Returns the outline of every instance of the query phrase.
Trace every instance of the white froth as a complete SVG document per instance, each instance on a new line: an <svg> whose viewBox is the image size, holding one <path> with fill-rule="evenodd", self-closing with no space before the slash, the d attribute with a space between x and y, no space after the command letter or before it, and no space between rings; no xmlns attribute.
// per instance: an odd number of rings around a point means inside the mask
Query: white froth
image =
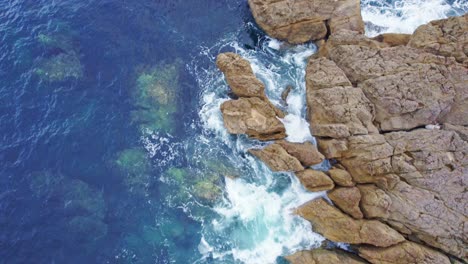
<svg viewBox="0 0 468 264"><path fill-rule="evenodd" d="M285 127L286 128L287 140L291 142L296 142L300 143L308 141L312 141L315 145L315 140L310 131L309 127L309 123L303 118L297 115L292 114L288 114L281 120Z"/></svg>
<svg viewBox="0 0 468 264"><path fill-rule="evenodd" d="M438 19L442 19L454 15L460 15L468 10L468 1L463 0L459 0L450 5L444 0L400 0L389 3L384 0L361 0L363 20L371 23L377 26L367 26L366 31L366 35L371 36L375 36L382 33L413 33L416 28L433 20Z"/></svg>

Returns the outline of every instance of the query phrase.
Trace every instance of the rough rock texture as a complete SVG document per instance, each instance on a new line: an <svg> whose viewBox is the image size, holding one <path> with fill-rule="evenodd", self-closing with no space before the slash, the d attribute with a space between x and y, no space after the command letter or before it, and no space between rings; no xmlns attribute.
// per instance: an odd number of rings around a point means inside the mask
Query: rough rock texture
<svg viewBox="0 0 468 264"><path fill-rule="evenodd" d="M351 254L341 250L335 249L336 250L315 249L308 251L300 251L290 256L284 258L292 264L361 264L366 262Z"/></svg>
<svg viewBox="0 0 468 264"><path fill-rule="evenodd" d="M274 107L269 103L256 97L249 98L241 98L237 100L230 100L225 102L221 105L221 109L223 116L225 126L231 134L246 134L251 137L261 140L266 140L281 139L286 137L285 128L283 124L277 117Z"/></svg>
<svg viewBox="0 0 468 264"><path fill-rule="evenodd" d="M310 169L306 169L306 170L299 172L296 173L296 175L299 179L304 187L310 191L315 192L330 190L334 188L334 182L323 172Z"/></svg>
<svg viewBox="0 0 468 264"><path fill-rule="evenodd" d="M346 213L350 215L356 219L362 219L363 215L359 207L359 205L361 198L360 190L356 187L352 187L348 188L344 187L336 188L328 193L328 196L336 206Z"/></svg>
<svg viewBox="0 0 468 264"><path fill-rule="evenodd" d="M322 137L345 138L351 135L363 135L371 133L378 133L372 122L374 109L371 103L365 96L361 89L353 88L341 69L332 61L324 59L311 59L308 64L306 73L307 95L307 103L309 107L309 116L313 135Z"/></svg>
<svg viewBox="0 0 468 264"><path fill-rule="evenodd" d="M350 217L343 213L339 210L322 199L319 199L308 202L297 209L297 214L311 222L315 231L323 235L328 239L335 242L342 242L352 244L368 244L380 247L387 247L401 242L405 240L403 236L388 226L376 220L357 220Z"/></svg>
<svg viewBox="0 0 468 264"><path fill-rule="evenodd" d="M248 2L254 17L259 26L270 36L296 44L303 43L312 40L316 40L324 38L329 33L334 33L341 29L348 29L361 32L364 32L364 24L361 17L359 0L339 0L335 1L323 0L249 0ZM327 25L331 31L328 33Z"/></svg>
<svg viewBox="0 0 468 264"><path fill-rule="evenodd" d="M390 47L407 45L412 35L408 34L407 34L387 33L383 34L380 34L372 39L382 43L383 43L389 46Z"/></svg>
<svg viewBox="0 0 468 264"><path fill-rule="evenodd" d="M264 93L265 88L264 84L259 80L257 79L252 70L250 63L239 55L234 53L223 53L219 54L217 58L216 63L219 69L223 72L228 84L235 95L239 97L253 97L266 98L265 91Z"/></svg>
<svg viewBox="0 0 468 264"><path fill-rule="evenodd" d="M453 17L446 19L433 21L427 24L420 26L414 33L409 41L409 45L437 55L441 55L447 57L454 57L459 62L468 66L468 13L460 17Z"/></svg>
<svg viewBox="0 0 468 264"><path fill-rule="evenodd" d="M433 22L419 28L405 46L406 38L389 40L388 35L372 39L352 31L344 30L331 35L326 43L321 43L319 54L310 59L307 70L307 100L312 130L318 138L318 148L326 157L335 159L349 172L361 193L360 208L365 218L377 219L386 223L412 240L423 243L463 259L468 258L468 230L466 225L468 213L468 194L466 188L468 181L468 70L466 66L466 16ZM374 263L446 263L439 258L425 251L418 244L409 244L389 249L388 262L370 261ZM342 92L346 89L359 91L364 94L357 101L355 94ZM374 124L383 134L371 129ZM352 130L353 125L362 128ZM344 227L334 226L343 231ZM441 129L437 124L444 124Z"/></svg>
<svg viewBox="0 0 468 264"><path fill-rule="evenodd" d="M351 187L355 185L355 184L353 181L351 176L346 170L334 167L335 168L330 169L328 173L332 179L337 185L347 187Z"/></svg>
<svg viewBox="0 0 468 264"><path fill-rule="evenodd" d="M380 48L376 41L363 39L363 36L347 31L341 31L337 34L333 35L322 50L322 54L332 60L344 72L351 82L360 88L375 107L375 122L382 131L406 130L429 124L448 122L457 125L468 125L468 104L464 103L468 100L468 69L457 63L452 59L434 55L412 47L406 46ZM312 87L308 88L308 93L315 92ZM313 59L313 63L322 63Z"/></svg>
<svg viewBox="0 0 468 264"><path fill-rule="evenodd" d="M398 264L402 263L409 264L449 264L450 262L446 256L439 252L416 243L407 241L387 248L381 248L366 246L359 247L359 255L374 264Z"/></svg>
<svg viewBox="0 0 468 264"><path fill-rule="evenodd" d="M248 151L255 156L262 160L272 171L291 171L295 172L304 170L304 168L301 164L299 160L287 153L285 149L278 144L272 144L262 149L252 149Z"/></svg>
<svg viewBox="0 0 468 264"><path fill-rule="evenodd" d="M324 157L311 142L298 143L294 143L283 140L275 142L280 145L291 155L297 158L305 167L309 167L321 163L324 159Z"/></svg>

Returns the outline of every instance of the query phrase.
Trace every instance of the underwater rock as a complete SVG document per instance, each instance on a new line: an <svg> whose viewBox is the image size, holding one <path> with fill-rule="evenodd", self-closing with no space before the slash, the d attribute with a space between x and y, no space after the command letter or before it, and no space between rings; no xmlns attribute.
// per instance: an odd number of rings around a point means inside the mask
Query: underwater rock
<svg viewBox="0 0 468 264"><path fill-rule="evenodd" d="M286 133L284 125L277 117L277 113L272 105L256 97L250 98L241 98L237 100L230 100L225 102L221 105L221 109L225 126L231 134L246 134L250 137L261 140L267 140L282 139L286 137Z"/></svg>
<svg viewBox="0 0 468 264"><path fill-rule="evenodd" d="M298 172L296 174L303 186L307 189L312 192L315 192L331 190L335 187L334 182L323 172L310 169L306 169L306 170Z"/></svg>
<svg viewBox="0 0 468 264"><path fill-rule="evenodd" d="M34 73L42 79L46 80L50 82L59 82L64 81L68 79L79 79L83 77L83 68L77 54L73 52L68 53L62 53L52 57L48 58L43 58L38 65L34 70Z"/></svg>
<svg viewBox="0 0 468 264"><path fill-rule="evenodd" d="M380 248L368 246L363 246L359 247L359 255L373 264L400 264L404 263L413 264L447 264L451 263L447 256L439 252L425 246L408 241L386 248Z"/></svg>
<svg viewBox="0 0 468 264"><path fill-rule="evenodd" d="M324 199L320 198L309 202L299 207L295 212L299 215L312 223L314 231L318 232L333 242L340 242L352 244L368 244L380 247L388 247L404 241L404 237L388 226L376 220L356 220L345 214L333 206L327 203Z"/></svg>
<svg viewBox="0 0 468 264"><path fill-rule="evenodd" d="M217 200L220 196L222 192L220 187L214 183L215 182L208 180L204 180L206 181L200 181L195 184L193 188L194 190L194 195L197 197L209 202L213 202Z"/></svg>
<svg viewBox="0 0 468 264"><path fill-rule="evenodd" d="M280 145L291 155L297 158L301 162L304 167L309 167L321 163L324 159L324 157L311 142L298 143L294 143L283 140L280 140L275 143Z"/></svg>
<svg viewBox="0 0 468 264"><path fill-rule="evenodd" d="M360 264L367 263L356 256L342 250L336 249L331 250L321 249L314 249L309 251L306 250L297 252L294 254L284 258L292 264Z"/></svg>
<svg viewBox="0 0 468 264"><path fill-rule="evenodd" d="M325 38L328 34L332 34L342 29L348 29L364 33L364 23L361 16L360 0L341 0L337 1L319 0L303 0L299 1L293 0L282 0L278 1L272 0L249 0L249 5L255 19L258 24L268 35L281 40L285 40L293 44L298 44L314 40Z"/></svg>
<svg viewBox="0 0 468 264"><path fill-rule="evenodd" d="M285 172L287 171L291 171L295 172L305 170L298 159L288 154L286 150L278 144L272 144L262 149L250 149L248 152L255 156L261 160L273 171L277 172L281 171Z"/></svg>
<svg viewBox="0 0 468 264"><path fill-rule="evenodd" d="M151 181L151 163L148 157L148 154L145 149L141 148L131 148L122 151L118 153L114 162L117 171L121 176L123 178L123 182L130 192L145 194L149 185Z"/></svg>
<svg viewBox="0 0 468 264"><path fill-rule="evenodd" d="M350 215L356 219L362 219L363 215L360 209L359 204L361 199L361 195L359 189L355 187L345 188L347 187L338 187L329 192L328 191L328 196L333 203L340 209L344 212Z"/></svg>
<svg viewBox="0 0 468 264"><path fill-rule="evenodd" d="M134 106L138 108L131 113L132 121L140 125L141 131L152 131L168 133L173 133L177 124L175 115L178 111L177 96L179 89L179 70L181 62L176 60L172 63L161 63L151 68L140 73L136 81L136 86L132 93L132 101Z"/></svg>

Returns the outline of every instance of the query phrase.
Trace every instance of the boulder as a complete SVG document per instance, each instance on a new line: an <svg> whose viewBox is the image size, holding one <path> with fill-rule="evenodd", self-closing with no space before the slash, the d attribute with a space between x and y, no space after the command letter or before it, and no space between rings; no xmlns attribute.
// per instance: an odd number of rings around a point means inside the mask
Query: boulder
<svg viewBox="0 0 468 264"><path fill-rule="evenodd" d="M309 202L296 209L296 213L312 223L314 230L334 242L340 242L352 244L367 244L382 247L388 247L404 241L404 237L388 226L376 220L356 220L341 212L340 210L329 204L323 199L320 198Z"/></svg>
<svg viewBox="0 0 468 264"><path fill-rule="evenodd" d="M239 55L234 53L229 52L219 54L217 58L216 63L219 69L223 72L228 84L235 95L239 97L257 97L265 99L266 98L265 91L264 93L265 88L264 84L259 80L255 76L251 67L250 63Z"/></svg>
<svg viewBox="0 0 468 264"><path fill-rule="evenodd" d="M385 44L389 46L390 47L407 45L412 35L408 34L389 33L385 33L377 36L373 38L372 39Z"/></svg>
<svg viewBox="0 0 468 264"><path fill-rule="evenodd" d="M296 173L296 175L299 179L304 187L310 191L314 192L325 191L330 190L334 188L334 182L323 172L310 169L305 169L307 170L301 171Z"/></svg>
<svg viewBox="0 0 468 264"><path fill-rule="evenodd" d="M274 107L269 103L257 97L252 97L250 98L241 98L237 100L231 100L224 102L221 106L221 113L222 111L225 126L231 134L246 134L250 137L261 140L268 140L281 139L286 137L285 127L278 118Z"/></svg>
<svg viewBox="0 0 468 264"><path fill-rule="evenodd" d="M301 162L303 166L308 167L321 163L324 159L324 157L311 142L298 143L294 143L283 140L275 142L280 145L291 155L297 158Z"/></svg>
<svg viewBox="0 0 468 264"><path fill-rule="evenodd" d="M466 66L468 66L468 14L458 17L451 17L447 19L438 20L430 22L417 28L411 37L409 42L409 46L415 47L434 54L449 57L454 57L458 62L462 63Z"/></svg>
<svg viewBox="0 0 468 264"><path fill-rule="evenodd" d="M403 263L408 264L449 264L450 262L447 256L439 252L422 245L408 241L386 248L380 248L369 246L363 246L359 247L359 255L373 264L399 264Z"/></svg>
<svg viewBox="0 0 468 264"><path fill-rule="evenodd" d="M368 263L361 259L356 256L342 250L336 249L332 250L320 249L315 249L308 251L300 251L290 256L284 258L292 264L355 264Z"/></svg>
<svg viewBox="0 0 468 264"><path fill-rule="evenodd" d="M341 29L349 29L364 32L364 24L361 17L359 0L340 0L336 1L318 0L249 0L248 2L253 15L257 23L268 35L281 40L285 40L293 44L297 44L325 38L327 34L336 32Z"/></svg>
<svg viewBox="0 0 468 264"><path fill-rule="evenodd" d="M337 185L347 187L351 187L355 185L355 184L353 181L351 175L345 170L334 167L328 171L329 174L332 179Z"/></svg>
<svg viewBox="0 0 468 264"><path fill-rule="evenodd" d="M336 206L346 213L350 215L356 219L362 219L363 215L359 207L359 205L361 198L360 190L356 187L352 187L348 188L344 187L338 187L329 192L328 191L328 196Z"/></svg>
<svg viewBox="0 0 468 264"><path fill-rule="evenodd" d="M250 149L248 152L262 160L272 171L291 171L295 172L305 170L298 159L288 154L286 150L278 144L272 144L262 149Z"/></svg>

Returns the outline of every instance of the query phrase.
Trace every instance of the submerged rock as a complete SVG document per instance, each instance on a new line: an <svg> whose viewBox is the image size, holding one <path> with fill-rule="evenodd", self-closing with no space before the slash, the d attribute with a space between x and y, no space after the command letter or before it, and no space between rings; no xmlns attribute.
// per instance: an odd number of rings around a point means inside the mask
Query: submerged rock
<svg viewBox="0 0 468 264"><path fill-rule="evenodd" d="M223 116L225 126L231 134L246 134L250 137L261 140L266 140L281 139L286 137L286 132L283 123L277 118L277 114L274 107L270 104L256 97L250 98L241 98L237 100L232 100L224 102L221 106L221 109Z"/></svg>
<svg viewBox="0 0 468 264"><path fill-rule="evenodd" d="M388 247L404 241L404 237L388 226L376 220L357 220L350 217L320 198L309 202L303 205L297 209L296 213L307 220L311 222L315 231L323 235L328 239L334 242L340 242L352 244L368 244L380 247Z"/></svg>
<svg viewBox="0 0 468 264"><path fill-rule="evenodd" d="M123 182L130 192L141 194L145 194L151 181L151 163L148 157L148 154L145 149L141 148L131 148L122 151L118 153L115 161L114 162L117 171L123 179Z"/></svg>
<svg viewBox="0 0 468 264"><path fill-rule="evenodd" d="M83 68L77 54L73 52L69 53L62 53L55 56L48 58L43 58L38 65L34 70L34 73L42 79L46 80L50 82L57 82L64 81L68 79L81 79L83 76Z"/></svg>
<svg viewBox="0 0 468 264"><path fill-rule="evenodd" d="M364 25L360 11L360 1L356 0L341 0L337 1L319 0L283 0L279 1L271 0L249 0L248 2L254 17L259 26L270 36L296 44L303 43L308 41L321 39L342 29L349 29L364 32Z"/></svg>
<svg viewBox="0 0 468 264"><path fill-rule="evenodd" d="M333 189L335 185L333 181L323 172L310 169L306 169L306 170L298 172L296 174L303 186L310 191L313 192L325 191Z"/></svg>
<svg viewBox="0 0 468 264"><path fill-rule="evenodd" d="M288 154L286 150L278 144L272 144L262 149L250 149L249 152L263 161L273 171L291 171L295 172L305 170L298 159Z"/></svg>
<svg viewBox="0 0 468 264"><path fill-rule="evenodd" d="M308 251L300 251L290 256L284 258L292 264L359 264L368 263L361 259L356 256L342 250L336 249L332 250L320 249L315 249Z"/></svg>
<svg viewBox="0 0 468 264"><path fill-rule="evenodd" d="M400 264L404 263L411 264L449 264L450 262L447 256L439 252L422 245L413 242L405 241L405 242L386 248L381 248L366 246L359 247L359 255L373 264Z"/></svg>

